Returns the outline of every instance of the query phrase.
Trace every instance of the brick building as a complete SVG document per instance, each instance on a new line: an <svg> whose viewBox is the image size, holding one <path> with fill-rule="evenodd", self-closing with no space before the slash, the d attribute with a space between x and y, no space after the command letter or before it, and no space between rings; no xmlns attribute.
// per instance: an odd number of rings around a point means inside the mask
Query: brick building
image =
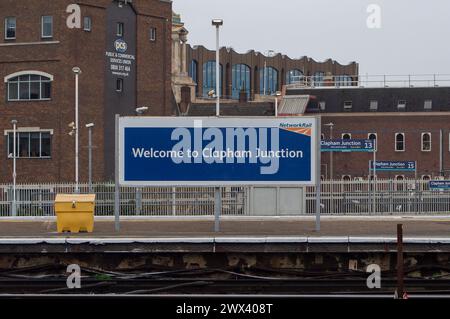
<svg viewBox="0 0 450 319"><path fill-rule="evenodd" d="M75 120L75 76L71 68L80 67L79 86L80 181L86 181L88 173L88 131L84 125L94 122L94 180L112 180L114 169L114 114L134 115L137 107L147 107L152 115L174 115L176 110L171 87L171 30L172 8L170 0L60 0L56 1L38 0L0 0L0 6L0 79L0 111L0 128L5 137L0 140L0 155L4 159L0 168L0 182L10 182L12 178L12 160L7 158L12 152L12 119L18 120L18 147L17 176L18 182L33 181L45 181L50 182L74 180L74 137L68 134L71 129L68 125ZM76 4L80 7L79 26L77 18L77 8L69 5Z"/></svg>
<svg viewBox="0 0 450 319"><path fill-rule="evenodd" d="M299 59L293 59L283 54L270 52L265 54L251 50L244 54L238 53L231 48L220 48L221 96L225 99L239 100L242 93L244 93L245 100L257 101L266 96L282 90L283 86L308 78L314 86L324 86L329 82L345 85L357 83L359 68L358 63L354 62L347 65L343 65L331 59L323 62L316 62L313 58L303 57ZM197 99L207 98L210 91L215 89L215 50L209 50L202 46L196 46L192 47L188 45L187 54L188 73L196 84L196 95Z"/></svg>
<svg viewBox="0 0 450 319"><path fill-rule="evenodd" d="M305 115L317 115L321 116L323 139L377 139L377 160L384 161L417 161L417 177L427 179L450 175L450 87L385 87L381 88L355 87L338 88L334 87L322 88L297 88L287 88L286 92L287 96L309 96L309 101L305 110ZM330 169L331 159L333 163L333 178L350 180L361 178L365 179L369 178L369 162L374 156L370 153L332 153L322 153L322 175L326 178L331 178ZM377 177L382 178L393 178L402 179L415 177L413 172L378 172Z"/></svg>

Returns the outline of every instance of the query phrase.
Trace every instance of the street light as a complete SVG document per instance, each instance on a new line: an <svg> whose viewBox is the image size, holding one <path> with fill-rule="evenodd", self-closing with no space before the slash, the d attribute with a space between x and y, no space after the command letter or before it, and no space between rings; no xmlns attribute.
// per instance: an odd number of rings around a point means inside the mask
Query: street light
<svg viewBox="0 0 450 319"><path fill-rule="evenodd" d="M12 211L12 215L14 218L17 214L16 203L16 136L17 124L17 120L13 120L12 119L11 124L13 124L13 200Z"/></svg>
<svg viewBox="0 0 450 319"><path fill-rule="evenodd" d="M219 117L220 115L220 57L219 53L220 49L220 35L219 31L220 27L224 24L222 19L213 19L212 21L212 25L216 27L216 116Z"/></svg>
<svg viewBox="0 0 450 319"><path fill-rule="evenodd" d="M93 150L92 141L92 130L94 126L94 123L88 123L90 124L86 124L86 128L88 128L88 153L89 153L88 158L89 165L88 178L89 188L89 192L92 193L92 148Z"/></svg>
<svg viewBox="0 0 450 319"><path fill-rule="evenodd" d="M79 107L79 75L82 73L80 68L75 66L72 70L75 75L75 125L73 129L74 129L75 133L75 182L76 184L75 189L75 193L79 193L80 192L79 187L79 113L78 115Z"/></svg>
<svg viewBox="0 0 450 319"><path fill-rule="evenodd" d="M147 107L138 107L140 108L136 108L135 110L137 114L137 115L141 115L148 111L149 108Z"/></svg>
<svg viewBox="0 0 450 319"><path fill-rule="evenodd" d="M219 117L220 115L220 57L219 53L220 47L220 35L219 30L223 23L223 19L212 19L212 25L216 27L216 116ZM220 228L220 216L222 208L222 204L221 191L220 187L215 187L215 213L214 211L215 219L214 228L215 232L219 232Z"/></svg>

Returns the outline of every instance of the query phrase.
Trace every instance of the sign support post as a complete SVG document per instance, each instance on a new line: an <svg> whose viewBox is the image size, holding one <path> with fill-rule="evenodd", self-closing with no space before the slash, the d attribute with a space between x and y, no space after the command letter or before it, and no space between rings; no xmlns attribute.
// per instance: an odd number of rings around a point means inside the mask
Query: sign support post
<svg viewBox="0 0 450 319"><path fill-rule="evenodd" d="M321 132L321 119L316 117L316 129L315 133L316 139L316 152L317 156L316 163L316 173L315 171L316 177L316 232L320 232L321 228L321 138L320 140Z"/></svg>
<svg viewBox="0 0 450 319"><path fill-rule="evenodd" d="M376 162L377 144L377 140L374 140L373 160L374 165L373 172L373 205L372 210L374 215L376 212L376 199L377 183L377 179Z"/></svg>
<svg viewBox="0 0 450 319"><path fill-rule="evenodd" d="M119 116L117 113L115 116L115 133L116 131L115 138L115 203L114 207L115 221L115 231L118 232L120 231L120 190L119 167L119 160L120 156L119 149L120 148L119 141Z"/></svg>

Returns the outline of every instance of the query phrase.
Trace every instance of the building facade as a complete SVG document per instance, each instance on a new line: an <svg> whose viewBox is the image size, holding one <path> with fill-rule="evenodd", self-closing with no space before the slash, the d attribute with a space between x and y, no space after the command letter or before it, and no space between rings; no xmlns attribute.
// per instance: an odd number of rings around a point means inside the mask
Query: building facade
<svg viewBox="0 0 450 319"><path fill-rule="evenodd" d="M300 59L292 59L285 55L269 52L265 54L252 50L244 54L237 53L231 48L222 47L220 51L220 84L221 96L225 99L256 101L268 95L274 95L277 91L281 91L284 85L300 82L307 79L308 85L325 86L330 82L336 83L356 85L358 81L359 66L355 61L347 65L343 65L331 59L324 62L317 62L307 56ZM196 97L200 99L209 98L216 87L215 51L209 50L202 46L187 46L188 71L190 76L196 84Z"/></svg>
<svg viewBox="0 0 450 319"><path fill-rule="evenodd" d="M417 161L417 178L430 179L450 176L450 87L432 87L394 87L372 88L355 87L339 88L297 88L287 89L287 95L310 96L305 115L317 115L321 117L323 139L377 139L377 161ZM322 154L322 174L324 178L328 178L349 180L370 178L369 161L373 159L373 153L344 153L335 152ZM416 172L390 171L376 173L379 178L403 179L416 177Z"/></svg>
<svg viewBox="0 0 450 319"><path fill-rule="evenodd" d="M75 121L75 76L72 69L78 66L82 72L79 76L79 133L80 181L87 181L88 171L88 130L85 124L94 123L94 145L93 176L96 181L112 180L114 171L114 136L115 114L126 115L136 115L136 108L146 106L150 115L169 116L176 112L171 85L171 43L172 13L171 0L65 0L51 1L1 0L0 5L0 79L0 111L0 129L5 137L0 140L0 153L4 160L0 170L0 182L11 182L13 145L11 120L17 120L17 182L45 181L50 182L73 181L75 168L74 153L75 144L73 125L68 126Z"/></svg>

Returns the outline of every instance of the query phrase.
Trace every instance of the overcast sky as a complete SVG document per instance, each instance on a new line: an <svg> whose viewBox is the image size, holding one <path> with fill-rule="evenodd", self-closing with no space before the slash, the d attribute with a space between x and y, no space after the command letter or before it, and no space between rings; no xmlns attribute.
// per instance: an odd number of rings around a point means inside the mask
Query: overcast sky
<svg viewBox="0 0 450 319"><path fill-rule="evenodd" d="M211 23L212 18L224 18L224 25L221 31L221 46L232 46L236 51L242 53L252 49L262 52L271 49L295 58L306 55L318 61L332 58L343 64L355 61L360 64L360 74L450 74L450 0L445 0L174 0L173 5L174 11L181 14L189 32L189 43L194 45L201 44L213 50L215 46L215 33ZM381 28L369 29L366 21L370 15L367 11L370 4L377 4L381 10Z"/></svg>

